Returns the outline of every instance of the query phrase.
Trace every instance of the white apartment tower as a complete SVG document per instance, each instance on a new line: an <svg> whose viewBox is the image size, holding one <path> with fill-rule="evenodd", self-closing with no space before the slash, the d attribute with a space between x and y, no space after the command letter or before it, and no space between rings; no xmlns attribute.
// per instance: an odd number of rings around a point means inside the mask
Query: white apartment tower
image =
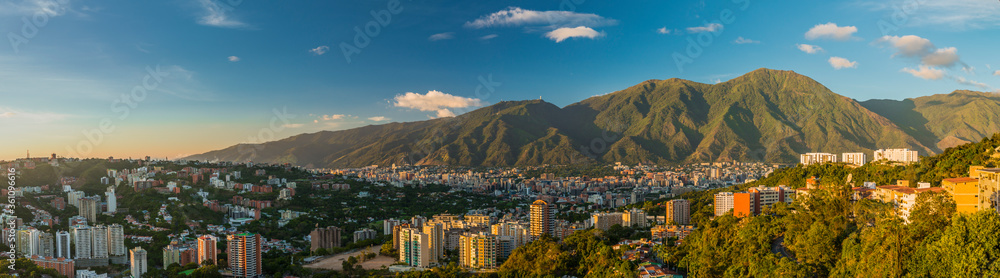
<svg viewBox="0 0 1000 278"><path fill-rule="evenodd" d="M92 258L99 259L103 259L108 258L109 253L108 236L108 227L101 225L91 227L92 243L91 247L92 253Z"/></svg>
<svg viewBox="0 0 1000 278"><path fill-rule="evenodd" d="M808 153L800 155L800 163L804 165L820 164L828 162L838 162L837 155L830 153Z"/></svg>
<svg viewBox="0 0 1000 278"><path fill-rule="evenodd" d="M60 258L72 259L71 248L71 237L69 232L65 231L58 231L56 234L56 250L55 257Z"/></svg>
<svg viewBox="0 0 1000 278"><path fill-rule="evenodd" d="M127 256L127 250L124 244L124 236L123 227L118 224L113 224L108 226L107 231L107 236L108 252L110 256Z"/></svg>
<svg viewBox="0 0 1000 278"><path fill-rule="evenodd" d="M91 232L90 227L86 226L77 226L73 228L73 237L75 244L75 254L73 259L88 259L92 257L92 236Z"/></svg>
<svg viewBox="0 0 1000 278"><path fill-rule="evenodd" d="M867 161L866 153L862 153L858 152L859 153L842 153L841 162L843 162L859 166L863 166Z"/></svg>
<svg viewBox="0 0 1000 278"><path fill-rule="evenodd" d="M733 199L733 192L721 192L714 195L714 204L713 204L715 216L721 216L727 213L732 210L734 206Z"/></svg>
<svg viewBox="0 0 1000 278"><path fill-rule="evenodd" d="M891 162L910 163L914 163L919 161L918 151L905 149L880 149L875 151L873 159L874 161L883 160L887 160Z"/></svg>

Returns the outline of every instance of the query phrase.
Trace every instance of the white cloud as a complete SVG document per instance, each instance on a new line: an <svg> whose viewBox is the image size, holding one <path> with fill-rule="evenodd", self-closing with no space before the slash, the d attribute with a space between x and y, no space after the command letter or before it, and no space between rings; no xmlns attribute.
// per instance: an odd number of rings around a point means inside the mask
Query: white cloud
<svg viewBox="0 0 1000 278"><path fill-rule="evenodd" d="M41 123L49 123L66 119L72 117L71 115L49 112L29 111L21 110L17 110L9 108L0 107L0 121L9 119L18 123L30 123L34 124Z"/></svg>
<svg viewBox="0 0 1000 278"><path fill-rule="evenodd" d="M580 27L570 28L566 27L557 29L545 34L546 37L551 39L558 43L566 39L576 37L593 39L602 36L603 34L592 29L588 27L582 26L578 26Z"/></svg>
<svg viewBox="0 0 1000 278"><path fill-rule="evenodd" d="M906 72L916 77L924 79L933 80L938 80L945 76L945 74L943 70L938 69L930 67L924 65L920 65L918 69L904 68L903 67L902 72Z"/></svg>
<svg viewBox="0 0 1000 278"><path fill-rule="evenodd" d="M670 34L671 32L671 30L670 30L665 27L660 27L662 28L657 29L657 33L662 34Z"/></svg>
<svg viewBox="0 0 1000 278"><path fill-rule="evenodd" d="M950 67L955 65L959 61L959 57L957 53L957 49L955 47L939 48L922 58L922 63L932 66L943 66ZM965 67L970 69L970 67Z"/></svg>
<svg viewBox="0 0 1000 278"><path fill-rule="evenodd" d="M387 121L391 119L383 116L376 116L374 117L369 117L368 120L379 122L382 121Z"/></svg>
<svg viewBox="0 0 1000 278"><path fill-rule="evenodd" d="M747 39L740 36L734 42L734 43L739 44L759 44L760 42L761 41L756 41L751 39Z"/></svg>
<svg viewBox="0 0 1000 278"><path fill-rule="evenodd" d="M936 47L927 39L912 35L900 36L884 36L874 42L879 43L886 43L897 49L897 55L900 55L908 57L922 57L935 51Z"/></svg>
<svg viewBox="0 0 1000 278"><path fill-rule="evenodd" d="M1000 26L1000 7L996 1L988 0L892 0L880 5L873 5L876 10L883 11L886 23L892 24L895 29L908 26L932 26L939 27L943 26L948 29L956 30L973 29L985 29ZM896 26L893 16L897 16L901 11L906 11L906 21L901 22L903 26Z"/></svg>
<svg viewBox="0 0 1000 278"><path fill-rule="evenodd" d="M857 62L855 61L850 61L847 59L839 57L833 56L835 57L830 57L828 61L833 68L839 70L839 69L848 68L856 68L857 66Z"/></svg>
<svg viewBox="0 0 1000 278"><path fill-rule="evenodd" d="M1000 76L1000 70L998 70L994 72L993 75L998 76Z"/></svg>
<svg viewBox="0 0 1000 278"><path fill-rule="evenodd" d="M892 56L901 56L919 59L922 64L930 66L938 66L951 67L957 64L961 64L965 71L970 71L973 69L961 61L955 47L938 48L928 39L913 35L900 36L884 36L875 41L876 44L887 44L896 49L898 51Z"/></svg>
<svg viewBox="0 0 1000 278"><path fill-rule="evenodd" d="M304 124L285 124L281 126L287 128L299 128L304 126Z"/></svg>
<svg viewBox="0 0 1000 278"><path fill-rule="evenodd" d="M713 32L715 32L723 29L725 27L721 24L715 23L711 23L704 26L692 27L687 28L687 31L690 33Z"/></svg>
<svg viewBox="0 0 1000 278"><path fill-rule="evenodd" d="M454 38L454 32L444 32L446 33L442 33L434 34L428 37L428 40L433 41L445 40Z"/></svg>
<svg viewBox="0 0 1000 278"><path fill-rule="evenodd" d="M204 13L197 23L209 26L228 28L239 28L246 27L247 24L238 20L233 18L229 13L234 8L229 6L221 6L224 5L229 5L225 2L219 2L211 0L198 0L204 10Z"/></svg>
<svg viewBox="0 0 1000 278"><path fill-rule="evenodd" d="M236 62L240 61L240 58L236 56L230 56L226 59L228 59L228 61L232 62Z"/></svg>
<svg viewBox="0 0 1000 278"><path fill-rule="evenodd" d="M478 29L492 27L515 26L547 26L548 29L557 29L562 27L579 26L599 27L618 24L616 20L610 19L594 14L579 13L568 11L537 11L524 9L517 7L509 7L509 8L487 15L485 15L473 21L465 23L465 27Z"/></svg>
<svg viewBox="0 0 1000 278"><path fill-rule="evenodd" d="M309 52L313 53L316 55L322 55L326 53L329 49L329 47L324 45L323 46L319 46L315 48L309 50Z"/></svg>
<svg viewBox="0 0 1000 278"><path fill-rule="evenodd" d="M837 24L831 22L829 23L816 25L805 33L805 38L810 40L821 39L832 39L841 41L845 41L851 39L853 34L857 32L857 28L854 26L837 26Z"/></svg>
<svg viewBox="0 0 1000 278"><path fill-rule="evenodd" d="M988 89L986 90L992 89L990 86L984 83L978 82L977 81L969 80L963 77L958 77L954 79L956 80L955 81L961 84L973 86L983 89Z"/></svg>
<svg viewBox="0 0 1000 278"><path fill-rule="evenodd" d="M397 95L394 99L394 106L399 107L415 109L422 111L437 111L437 117L448 117L456 115L448 108L461 108L474 107L484 105L481 100L474 98L468 98L447 94L436 90L432 90L427 93L422 95L416 93L408 92L402 95Z"/></svg>
<svg viewBox="0 0 1000 278"><path fill-rule="evenodd" d="M825 50L820 47L815 45L803 44L797 44L798 49L804 52L809 54L813 54L821 52L825 52L823 51Z"/></svg>
<svg viewBox="0 0 1000 278"><path fill-rule="evenodd" d="M480 40L489 40L498 37L498 35L496 34L491 34L487 35L480 37Z"/></svg>
<svg viewBox="0 0 1000 278"><path fill-rule="evenodd" d="M319 117L319 120L324 121L339 120L343 119L352 118L352 116L351 115L339 114L334 114L332 115L323 115Z"/></svg>
<svg viewBox="0 0 1000 278"><path fill-rule="evenodd" d="M36 14L44 14L50 17L53 17L65 15L70 9L71 1L67 0L12 0L0 2L0 15L9 15L32 16Z"/></svg>

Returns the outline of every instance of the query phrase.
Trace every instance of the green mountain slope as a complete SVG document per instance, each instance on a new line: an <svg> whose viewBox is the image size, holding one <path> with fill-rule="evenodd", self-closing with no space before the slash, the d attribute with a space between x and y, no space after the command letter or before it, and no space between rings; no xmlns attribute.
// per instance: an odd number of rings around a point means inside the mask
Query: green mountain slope
<svg viewBox="0 0 1000 278"><path fill-rule="evenodd" d="M959 90L948 94L940 94L902 100L871 100L860 103L870 110L885 116L895 122L909 134L923 144L933 148L934 152L939 152L947 148L979 140L992 134L1000 132L1000 94Z"/></svg>
<svg viewBox="0 0 1000 278"><path fill-rule="evenodd" d="M735 161L796 162L800 153L818 151L834 153L868 151L880 148L912 148L925 155L939 152L951 144L977 140L1000 130L996 120L1000 115L1000 103L994 94L963 91L900 101L874 100L861 103L833 92L811 78L789 71L759 69L723 83L705 84L681 79L649 80L621 91L590 98L561 108L541 100L500 102L456 117L405 123L395 123L344 130L303 134L264 144L241 145L193 156L186 159L269 162L328 168L399 164L493 166L587 163L591 162L664 163Z"/></svg>

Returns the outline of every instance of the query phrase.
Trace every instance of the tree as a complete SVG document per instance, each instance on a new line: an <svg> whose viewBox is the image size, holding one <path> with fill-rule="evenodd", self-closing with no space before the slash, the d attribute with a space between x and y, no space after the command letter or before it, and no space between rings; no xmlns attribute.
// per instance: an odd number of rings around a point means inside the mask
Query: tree
<svg viewBox="0 0 1000 278"><path fill-rule="evenodd" d="M940 239L930 244L926 254L918 264L917 269L926 270L930 276L945 277L995 277L1000 276L1000 217L995 211L989 210L967 215L960 215L954 218L951 224L942 234Z"/></svg>

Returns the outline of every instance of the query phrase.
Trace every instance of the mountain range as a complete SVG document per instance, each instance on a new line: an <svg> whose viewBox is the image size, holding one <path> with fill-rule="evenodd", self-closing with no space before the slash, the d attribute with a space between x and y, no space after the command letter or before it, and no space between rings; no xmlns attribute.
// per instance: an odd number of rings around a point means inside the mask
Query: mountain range
<svg viewBox="0 0 1000 278"><path fill-rule="evenodd" d="M899 100L869 100L861 102L835 93L811 78L791 71L759 69L725 82L708 84L674 78L665 80L649 80L620 91L589 98L562 108L542 100L504 101L457 116L423 121L374 125L345 130L310 133L259 144L244 144L183 158L191 160L249 161L275 163L287 163L314 168L338 168L398 164L484 166L510 166L609 162L662 164L727 161L759 161L775 163L796 163L799 154L809 152L868 152L882 148L910 148L924 155L939 153L946 148L977 140L1000 131L1000 94L963 91Z"/></svg>

